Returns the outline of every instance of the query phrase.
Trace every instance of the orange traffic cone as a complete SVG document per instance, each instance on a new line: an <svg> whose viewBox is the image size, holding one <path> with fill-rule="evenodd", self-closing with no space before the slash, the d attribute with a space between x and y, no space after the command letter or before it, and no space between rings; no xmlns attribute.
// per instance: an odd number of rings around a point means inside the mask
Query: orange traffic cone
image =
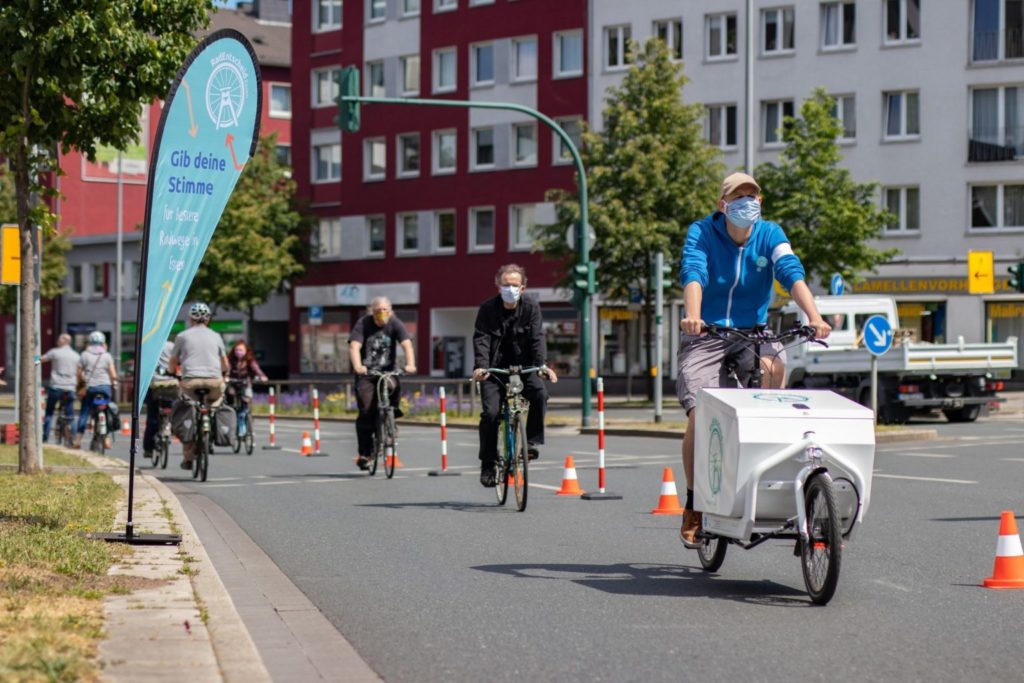
<svg viewBox="0 0 1024 683"><path fill-rule="evenodd" d="M563 478L560 490L556 491L556 495L573 496L579 496L585 492L580 489L572 455L568 455L565 460Z"/></svg>
<svg viewBox="0 0 1024 683"><path fill-rule="evenodd" d="M983 583L985 587L1000 589L1015 588L1024 588L1024 553L1013 512L1003 510L1002 514L997 549L992 577L984 579Z"/></svg>
<svg viewBox="0 0 1024 683"><path fill-rule="evenodd" d="M121 434L126 436L130 436L131 430L130 422L128 418L123 418L122 423Z"/></svg>
<svg viewBox="0 0 1024 683"><path fill-rule="evenodd" d="M405 467L399 457L397 453L393 452L389 446L386 453L385 458L386 467L390 468L391 466L392 458L394 461L394 469L403 468Z"/></svg>
<svg viewBox="0 0 1024 683"><path fill-rule="evenodd" d="M299 454L305 456L310 456L312 453L312 443L310 437L309 431L304 431L303 434L301 449Z"/></svg>
<svg viewBox="0 0 1024 683"><path fill-rule="evenodd" d="M678 496L673 473L671 467L665 467L664 470L659 502L656 508L651 511L651 514L660 515L681 515L684 511L679 502Z"/></svg>

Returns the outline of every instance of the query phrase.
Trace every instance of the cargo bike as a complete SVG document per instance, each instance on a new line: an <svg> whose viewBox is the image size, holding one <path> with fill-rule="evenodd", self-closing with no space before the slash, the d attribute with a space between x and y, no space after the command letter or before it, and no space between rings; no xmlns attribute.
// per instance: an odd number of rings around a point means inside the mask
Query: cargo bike
<svg viewBox="0 0 1024 683"><path fill-rule="evenodd" d="M777 334L756 327L753 331L708 325L707 334L742 343L749 351L725 362L737 388L701 389L697 397L694 462L694 507L703 513L698 552L703 569L716 572L722 565L729 545L750 549L770 540L795 541L794 554L800 558L805 587L813 603L824 605L833 597L838 583L844 544L869 507L875 445L873 411L831 391L819 389L761 389L761 347L776 342L784 346L813 340L813 330L805 326ZM740 382L744 365L750 374L745 388L739 388Z"/></svg>

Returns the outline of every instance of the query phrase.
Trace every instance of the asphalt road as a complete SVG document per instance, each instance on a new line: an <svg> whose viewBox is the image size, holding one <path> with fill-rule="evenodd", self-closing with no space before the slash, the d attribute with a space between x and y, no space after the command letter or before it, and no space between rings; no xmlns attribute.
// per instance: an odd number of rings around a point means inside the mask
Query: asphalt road
<svg viewBox="0 0 1024 683"><path fill-rule="evenodd" d="M400 456L405 465L391 481L356 471L352 424L327 424L324 430L325 458L302 458L297 453L304 424L279 422L279 439L290 451L213 456L208 483L194 483L178 466L177 448L163 479L180 483L221 505L387 681L542 681L817 680L1020 680L1022 591L993 591L978 586L992 571L1001 509L1023 513L1024 421L1001 419L967 425L927 424L940 430L940 440L878 445L871 506L864 524L845 548L838 593L826 608L810 604L791 543L769 543L747 552L733 545L719 573L703 573L695 553L677 542L678 518L652 516L665 465L682 479L678 440L608 437L608 488L624 495L624 500L592 502L555 496L565 455L573 453L584 489L596 485L596 438L551 430L540 462L531 468L532 487L527 512L496 507L494 495L477 484L475 431L449 430L449 455L459 477L426 477L439 463L438 429L402 426Z"/></svg>

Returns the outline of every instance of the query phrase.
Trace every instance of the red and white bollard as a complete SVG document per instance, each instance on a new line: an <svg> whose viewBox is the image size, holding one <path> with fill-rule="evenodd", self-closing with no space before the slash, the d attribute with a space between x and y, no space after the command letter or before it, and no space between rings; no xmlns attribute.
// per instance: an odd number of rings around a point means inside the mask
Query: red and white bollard
<svg viewBox="0 0 1024 683"><path fill-rule="evenodd" d="M314 387L312 390L313 414L314 420L314 443L312 456L324 456L328 454L322 453L320 449L319 409L319 395L318 390Z"/></svg>
<svg viewBox="0 0 1024 683"><path fill-rule="evenodd" d="M599 377L597 381L597 402L598 424L598 491L585 493L580 498L588 500L615 500L622 499L622 495L607 492L605 488L605 434L604 397L603 379Z"/></svg>
<svg viewBox="0 0 1024 683"><path fill-rule="evenodd" d="M263 446L263 450L281 450L281 446L276 444L275 423L275 417L276 397L274 388L270 386L269 391L269 444Z"/></svg>
<svg viewBox="0 0 1024 683"><path fill-rule="evenodd" d="M440 421L441 447L441 469L428 472L428 476L456 476L460 473L449 472L447 462L447 435L446 412L446 394L443 386L439 390Z"/></svg>

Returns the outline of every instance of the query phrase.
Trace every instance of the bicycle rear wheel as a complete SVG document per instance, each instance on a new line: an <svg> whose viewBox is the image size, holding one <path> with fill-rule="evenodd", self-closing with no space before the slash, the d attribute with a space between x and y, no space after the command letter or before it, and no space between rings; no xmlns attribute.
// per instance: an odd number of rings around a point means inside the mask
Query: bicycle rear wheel
<svg viewBox="0 0 1024 683"><path fill-rule="evenodd" d="M247 414L245 419L246 423L245 450L247 455L252 455L254 448L254 439L253 422L251 412Z"/></svg>
<svg viewBox="0 0 1024 683"><path fill-rule="evenodd" d="M236 437L232 446L232 450L234 454L238 454L242 448L242 444L244 436L239 435L236 421Z"/></svg>
<svg viewBox="0 0 1024 683"><path fill-rule="evenodd" d="M160 436L158 444L160 467L162 469L166 469L169 457L170 441L167 437Z"/></svg>
<svg viewBox="0 0 1024 683"><path fill-rule="evenodd" d="M385 475L389 479L393 478L397 461L397 440L395 436L395 429L394 414L393 410L389 408L386 413L383 426L385 465Z"/></svg>
<svg viewBox="0 0 1024 683"><path fill-rule="evenodd" d="M813 603L821 605L827 604L833 596L838 583L841 562L842 540L840 519L831 478L824 472L819 472L811 477L806 486L805 500L808 530L808 540L802 543L801 553L803 574L806 588Z"/></svg>
<svg viewBox="0 0 1024 683"><path fill-rule="evenodd" d="M512 476L518 512L524 511L527 505L528 487L528 461L527 444L525 428L525 422L522 415L517 415L514 421L513 439L514 443L512 465Z"/></svg>
<svg viewBox="0 0 1024 683"><path fill-rule="evenodd" d="M728 542L723 538L719 537L701 539L701 544L698 550L698 555L702 566L704 570L712 572L717 571L723 564L728 546Z"/></svg>
<svg viewBox="0 0 1024 683"><path fill-rule="evenodd" d="M199 477L202 482L207 482L209 456L212 451L211 445L212 443L209 432L202 432L201 439L205 448L201 449L198 460L199 473Z"/></svg>

